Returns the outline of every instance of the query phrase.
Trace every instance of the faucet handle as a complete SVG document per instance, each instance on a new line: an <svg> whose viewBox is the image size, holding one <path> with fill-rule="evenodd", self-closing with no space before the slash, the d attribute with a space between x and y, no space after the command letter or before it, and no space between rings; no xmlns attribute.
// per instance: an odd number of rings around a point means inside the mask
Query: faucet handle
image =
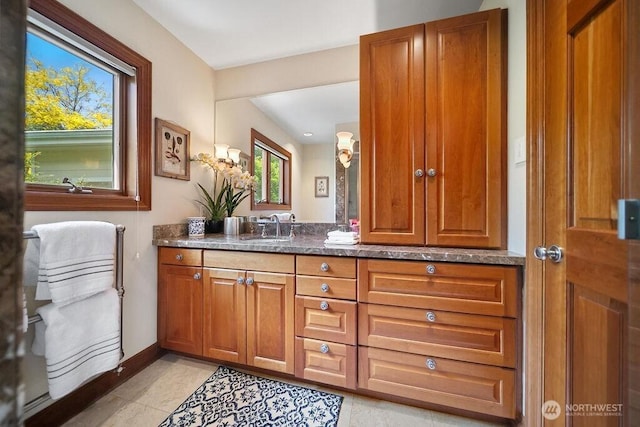
<svg viewBox="0 0 640 427"><path fill-rule="evenodd" d="M258 225L261 229L261 233L260 233L262 238L265 238L266 236L266 224L264 223L258 223Z"/></svg>
<svg viewBox="0 0 640 427"><path fill-rule="evenodd" d="M296 231L294 230L300 226L301 225L292 222L290 226L290 232L289 237L292 238L296 236Z"/></svg>

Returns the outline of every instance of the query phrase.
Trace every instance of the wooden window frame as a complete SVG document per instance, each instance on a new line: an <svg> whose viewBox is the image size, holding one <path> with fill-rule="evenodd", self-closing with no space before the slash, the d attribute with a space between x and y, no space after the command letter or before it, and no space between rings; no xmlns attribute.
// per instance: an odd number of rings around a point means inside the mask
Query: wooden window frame
<svg viewBox="0 0 640 427"><path fill-rule="evenodd" d="M151 182L152 178L151 143L151 90L152 66L151 62L74 12L56 1L40 0L30 0L30 8L126 63L136 68L135 94L136 98L135 113L135 133L137 137L136 163L129 164L126 153L128 148L133 141L127 137L127 117L120 117L123 131L121 150L121 189L113 190L92 188L93 194L69 193L67 188L60 186L51 186L32 184L26 184L25 193L25 211L108 211L151 210ZM125 178L131 172L133 167L137 167L137 190L128 188ZM123 92L131 83L123 82Z"/></svg>
<svg viewBox="0 0 640 427"><path fill-rule="evenodd" d="M284 160L282 182L284 203L256 203L253 194L251 196L251 210L291 210L291 153L283 148L279 145L256 130L252 128L251 131L251 174L255 176L255 141L258 140L262 144L268 147L272 150L282 155ZM267 179L267 184L266 193L270 195L270 179ZM269 164L269 155L267 155L267 161L263 161L263 168Z"/></svg>

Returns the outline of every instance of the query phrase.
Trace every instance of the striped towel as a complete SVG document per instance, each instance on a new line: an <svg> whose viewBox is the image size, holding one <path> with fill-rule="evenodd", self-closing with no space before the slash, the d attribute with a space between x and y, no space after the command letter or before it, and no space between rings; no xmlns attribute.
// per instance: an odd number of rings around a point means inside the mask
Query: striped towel
<svg viewBox="0 0 640 427"><path fill-rule="evenodd" d="M40 307L37 311L44 321L36 323L36 340L33 345L34 353L38 353L38 349L43 349L46 360L49 389L49 393L53 399L57 399L69 393L94 376L115 368L120 360L120 302L116 289L110 289L85 299L62 306L53 303Z"/></svg>
<svg viewBox="0 0 640 427"><path fill-rule="evenodd" d="M31 228L39 235L39 241L33 242L39 245L39 262L36 300L50 300L60 305L69 304L113 287L114 279L114 257L116 236L115 225L106 222L94 221L69 221L49 224L36 225Z"/></svg>

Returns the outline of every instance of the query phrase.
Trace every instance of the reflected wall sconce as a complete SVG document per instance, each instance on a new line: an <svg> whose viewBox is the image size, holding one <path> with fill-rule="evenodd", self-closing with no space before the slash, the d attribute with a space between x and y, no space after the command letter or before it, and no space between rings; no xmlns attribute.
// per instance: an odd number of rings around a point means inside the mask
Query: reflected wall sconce
<svg viewBox="0 0 640 427"><path fill-rule="evenodd" d="M240 160L240 154L241 150L233 148L229 148L229 145L225 144L214 144L214 155L217 160L221 162L224 162L233 166L239 164Z"/></svg>
<svg viewBox="0 0 640 427"><path fill-rule="evenodd" d="M350 132L338 132L336 135L338 138L337 146L338 150L338 158L344 167L347 168L350 166L352 155L353 157L353 147L355 140L351 138L354 135Z"/></svg>

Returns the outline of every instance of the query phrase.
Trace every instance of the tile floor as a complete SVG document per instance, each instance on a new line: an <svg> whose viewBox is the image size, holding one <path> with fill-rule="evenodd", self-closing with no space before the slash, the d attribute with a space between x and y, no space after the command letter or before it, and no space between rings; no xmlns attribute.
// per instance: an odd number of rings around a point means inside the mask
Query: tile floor
<svg viewBox="0 0 640 427"><path fill-rule="evenodd" d="M69 427L118 426L134 427L141 426L157 426L213 373L218 368L215 364L167 353L160 359L96 402L86 410L69 421L64 425ZM323 390L344 395L338 427L357 426L375 427L382 426L395 426L412 427L417 426L440 427L489 427L493 424L369 398L318 387ZM315 387L308 384L301 384L307 387Z"/></svg>

